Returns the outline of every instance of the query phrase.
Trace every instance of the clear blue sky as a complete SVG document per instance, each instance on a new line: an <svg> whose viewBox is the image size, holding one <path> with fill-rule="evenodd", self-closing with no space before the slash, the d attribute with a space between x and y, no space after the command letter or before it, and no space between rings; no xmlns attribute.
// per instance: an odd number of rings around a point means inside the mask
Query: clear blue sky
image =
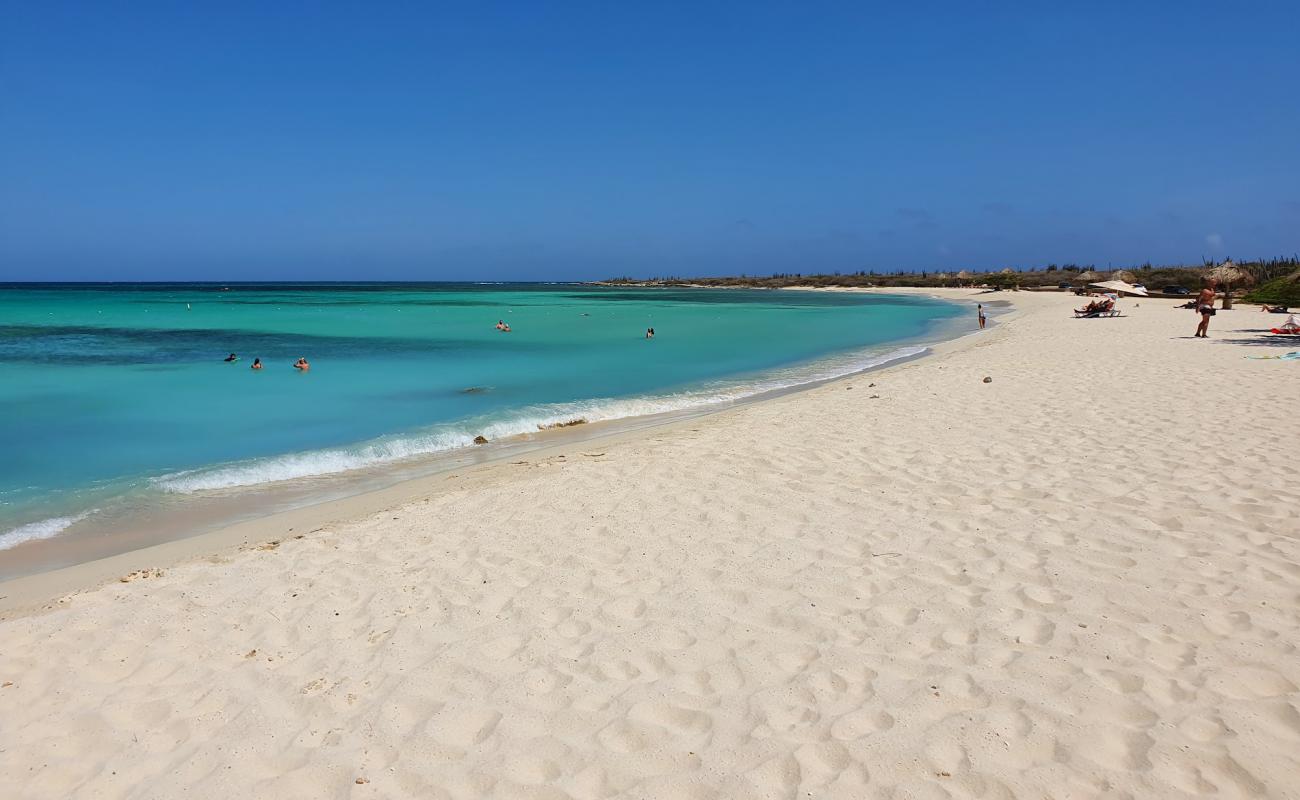
<svg viewBox="0 0 1300 800"><path fill-rule="evenodd" d="M359 3L65 3L0 1L0 279L564 279L631 275L1025 266L1051 262L1140 263L1293 254L1300 241L1300 2L1038 3Z"/></svg>

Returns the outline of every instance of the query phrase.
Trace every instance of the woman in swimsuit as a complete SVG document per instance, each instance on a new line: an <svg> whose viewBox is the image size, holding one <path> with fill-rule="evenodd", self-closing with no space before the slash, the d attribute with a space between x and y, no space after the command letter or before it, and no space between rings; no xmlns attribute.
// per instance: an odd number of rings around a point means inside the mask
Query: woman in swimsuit
<svg viewBox="0 0 1300 800"><path fill-rule="evenodd" d="M1198 325L1194 338L1208 338L1208 327L1210 319L1215 313L1214 304L1217 282L1212 278L1207 280L1205 287L1200 291L1196 303L1196 308L1201 317L1201 321Z"/></svg>

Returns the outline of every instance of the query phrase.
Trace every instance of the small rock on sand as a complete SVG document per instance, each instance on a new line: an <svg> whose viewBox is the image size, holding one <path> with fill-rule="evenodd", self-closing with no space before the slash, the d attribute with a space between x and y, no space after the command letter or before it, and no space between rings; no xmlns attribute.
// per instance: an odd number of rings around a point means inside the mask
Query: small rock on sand
<svg viewBox="0 0 1300 800"><path fill-rule="evenodd" d="M989 376L985 376L983 379L983 383L991 383L993 379Z"/></svg>
<svg viewBox="0 0 1300 800"><path fill-rule="evenodd" d="M488 443L488 439L482 435L478 435L473 439L474 444L479 445Z"/></svg>

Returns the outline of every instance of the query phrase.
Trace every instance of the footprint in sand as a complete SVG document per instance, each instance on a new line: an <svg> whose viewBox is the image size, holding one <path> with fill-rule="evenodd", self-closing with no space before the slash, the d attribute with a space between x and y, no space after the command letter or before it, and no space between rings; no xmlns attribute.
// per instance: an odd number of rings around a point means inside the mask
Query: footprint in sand
<svg viewBox="0 0 1300 800"><path fill-rule="evenodd" d="M894 717L887 712L868 706L863 706L836 719L832 724L830 730L830 735L836 739L843 741L851 741L891 729L895 723Z"/></svg>
<svg viewBox="0 0 1300 800"><path fill-rule="evenodd" d="M1203 623L1208 630L1216 635L1225 637L1249 631L1253 628L1250 614L1243 611L1226 612L1217 610L1206 613L1203 619Z"/></svg>
<svg viewBox="0 0 1300 800"><path fill-rule="evenodd" d="M1214 741L1225 735L1228 731L1220 718L1216 715L1193 714L1183 719L1178 725L1178 730L1189 738L1199 742L1206 743Z"/></svg>
<svg viewBox="0 0 1300 800"><path fill-rule="evenodd" d="M484 643L479 647L482 654L490 661L502 661L517 655L524 647L527 641L524 636L517 634L509 634Z"/></svg>
<svg viewBox="0 0 1300 800"><path fill-rule="evenodd" d="M515 783L530 786L544 785L553 782L562 774L560 768L554 761L534 756L525 756L507 761L502 770L503 776Z"/></svg>
<svg viewBox="0 0 1300 800"><path fill-rule="evenodd" d="M756 798L763 797L795 797L802 779L802 771L798 762L792 755L783 755L772 759L749 771L745 776L752 788L745 796Z"/></svg>
<svg viewBox="0 0 1300 800"><path fill-rule="evenodd" d="M1223 669L1216 672L1206 682L1207 687L1227 697L1246 700L1277 697L1297 692L1297 687L1284 677L1269 669L1254 667L1237 667Z"/></svg>
<svg viewBox="0 0 1300 800"><path fill-rule="evenodd" d="M431 717L426 727L432 738L442 744L459 748L467 748L481 743L493 735L502 717L500 713L492 709L471 706L446 708Z"/></svg>
<svg viewBox="0 0 1300 800"><path fill-rule="evenodd" d="M622 597L605 604L603 610L606 614L623 619L638 619L645 615L646 605L644 601L636 597Z"/></svg>
<svg viewBox="0 0 1300 800"><path fill-rule="evenodd" d="M643 701L631 707L628 712L628 719L637 722L662 728L677 736L699 736L707 733L712 729L713 723L712 717L707 713L678 706L665 702Z"/></svg>

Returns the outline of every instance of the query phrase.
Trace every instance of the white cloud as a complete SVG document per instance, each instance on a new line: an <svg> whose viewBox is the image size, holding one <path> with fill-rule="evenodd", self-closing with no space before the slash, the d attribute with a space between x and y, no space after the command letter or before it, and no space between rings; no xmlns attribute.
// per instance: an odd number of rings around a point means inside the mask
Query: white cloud
<svg viewBox="0 0 1300 800"><path fill-rule="evenodd" d="M1211 233L1204 238L1208 246L1217 250L1223 248L1223 237L1217 233Z"/></svg>

